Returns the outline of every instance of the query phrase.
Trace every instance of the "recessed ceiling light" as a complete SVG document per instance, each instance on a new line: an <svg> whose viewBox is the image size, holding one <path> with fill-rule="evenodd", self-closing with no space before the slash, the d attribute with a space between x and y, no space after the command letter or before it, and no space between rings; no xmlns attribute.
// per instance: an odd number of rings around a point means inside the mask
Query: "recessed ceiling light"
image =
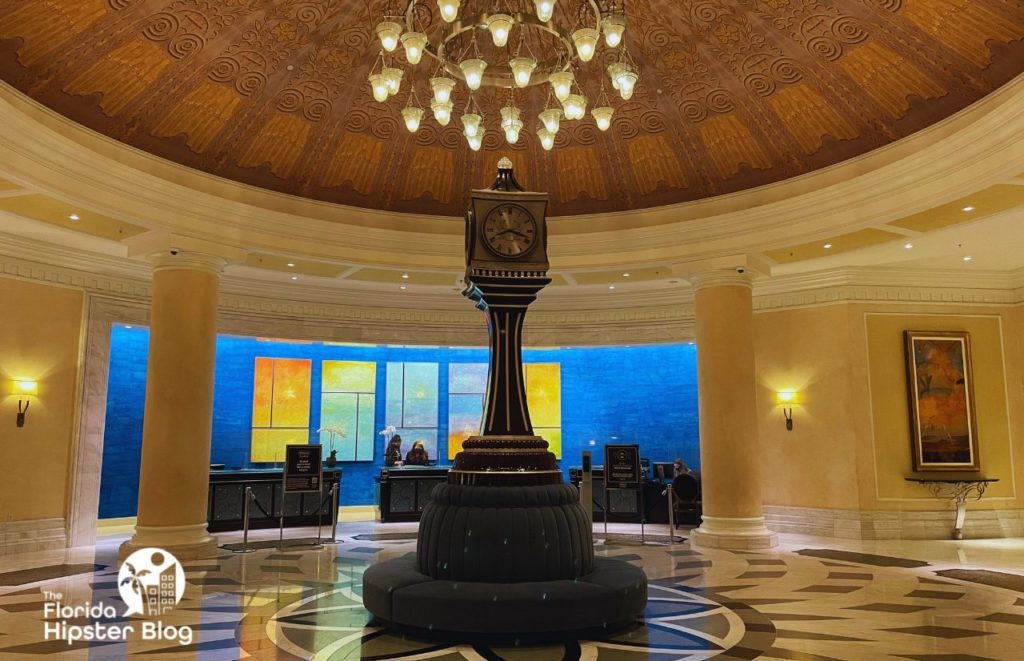
<svg viewBox="0 0 1024 661"><path fill-rule="evenodd" d="M134 327L130 325L126 325L125 328L127 329L131 329Z"/></svg>
<svg viewBox="0 0 1024 661"><path fill-rule="evenodd" d="M906 242L903 247L908 250L913 249L914 245L910 242Z"/></svg>
<svg viewBox="0 0 1024 661"><path fill-rule="evenodd" d="M291 276L291 280L298 280L298 276Z"/></svg>
<svg viewBox="0 0 1024 661"><path fill-rule="evenodd" d="M400 286L400 290L406 290L408 286L402 285Z"/></svg>
<svg viewBox="0 0 1024 661"><path fill-rule="evenodd" d="M966 206L962 208L962 211L967 212L973 211L976 208L973 206Z"/></svg>
<svg viewBox="0 0 1024 661"><path fill-rule="evenodd" d="M401 279L409 279L409 274L407 273L403 273L401 277L403 278Z"/></svg>
<svg viewBox="0 0 1024 661"><path fill-rule="evenodd" d="M73 213L68 216L68 219L72 221L76 221L80 220L80 216L77 214Z"/></svg>
<svg viewBox="0 0 1024 661"><path fill-rule="evenodd" d="M614 290L617 288L613 285L609 285L608 289L610 290Z"/></svg>
<svg viewBox="0 0 1024 661"><path fill-rule="evenodd" d="M622 277L629 277L632 275L628 272L624 272L622 275L624 276Z"/></svg>
<svg viewBox="0 0 1024 661"><path fill-rule="evenodd" d="M833 247L832 243L825 243L823 246L824 249L830 249Z"/></svg>
<svg viewBox="0 0 1024 661"><path fill-rule="evenodd" d="M295 267L295 263L291 262L289 262L288 261L287 266L291 268L291 267Z"/></svg>
<svg viewBox="0 0 1024 661"><path fill-rule="evenodd" d="M963 257L963 261L968 262L972 260L972 256L968 255L967 255Z"/></svg>

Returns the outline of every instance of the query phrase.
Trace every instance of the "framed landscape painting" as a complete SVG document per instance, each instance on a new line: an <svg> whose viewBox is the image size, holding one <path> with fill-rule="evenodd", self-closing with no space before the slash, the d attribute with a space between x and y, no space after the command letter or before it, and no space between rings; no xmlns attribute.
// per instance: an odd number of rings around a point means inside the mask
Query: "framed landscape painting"
<svg viewBox="0 0 1024 661"><path fill-rule="evenodd" d="M913 461L915 471L980 471L969 333L960 331L904 331Z"/></svg>

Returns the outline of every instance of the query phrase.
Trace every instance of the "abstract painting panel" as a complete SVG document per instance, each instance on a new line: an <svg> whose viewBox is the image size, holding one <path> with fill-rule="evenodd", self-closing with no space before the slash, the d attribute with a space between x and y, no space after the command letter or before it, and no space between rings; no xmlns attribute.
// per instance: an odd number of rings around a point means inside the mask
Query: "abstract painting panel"
<svg viewBox="0 0 1024 661"><path fill-rule="evenodd" d="M255 361L252 422L251 462L283 462L284 446L288 444L307 444L309 440L310 397L312 360L257 357Z"/></svg>
<svg viewBox="0 0 1024 661"><path fill-rule="evenodd" d="M414 440L422 440L432 461L437 460L439 405L439 364L435 362L426 363L420 362L388 362L386 369L387 380L385 398L385 425L394 426L403 439L403 454L411 448Z"/></svg>
<svg viewBox="0 0 1024 661"><path fill-rule="evenodd" d="M961 331L904 331L914 471L957 470L980 470L969 333Z"/></svg>
<svg viewBox="0 0 1024 661"><path fill-rule="evenodd" d="M321 431L320 441L328 454L332 450L337 451L336 460L341 461L373 461L376 437L374 425L376 382L376 363L369 361L338 361L328 360L322 362L321 429L339 432L332 435L329 431Z"/></svg>

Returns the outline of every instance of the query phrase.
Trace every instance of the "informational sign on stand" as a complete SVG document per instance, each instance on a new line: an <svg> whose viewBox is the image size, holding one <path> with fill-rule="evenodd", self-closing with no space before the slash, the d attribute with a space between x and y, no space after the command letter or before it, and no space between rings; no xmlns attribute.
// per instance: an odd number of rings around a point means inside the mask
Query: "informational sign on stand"
<svg viewBox="0 0 1024 661"><path fill-rule="evenodd" d="M320 492L322 488L322 445L287 445L283 484L284 493Z"/></svg>
<svg viewBox="0 0 1024 661"><path fill-rule="evenodd" d="M640 466L639 445L635 444L628 445L605 445L605 483L609 488L626 489L638 488L640 484Z"/></svg>

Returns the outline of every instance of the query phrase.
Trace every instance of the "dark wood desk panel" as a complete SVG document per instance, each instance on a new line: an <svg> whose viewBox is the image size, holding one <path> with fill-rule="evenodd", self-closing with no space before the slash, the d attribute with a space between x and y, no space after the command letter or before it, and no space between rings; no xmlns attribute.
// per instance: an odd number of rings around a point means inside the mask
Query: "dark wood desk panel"
<svg viewBox="0 0 1024 661"><path fill-rule="evenodd" d="M438 484L447 483L449 466L428 467L418 466L386 468L382 469L378 478L378 517L381 522L418 521L432 489Z"/></svg>
<svg viewBox="0 0 1024 661"><path fill-rule="evenodd" d="M251 487L259 507L254 502L250 511L250 529L277 527L283 509L285 527L316 526L318 511L321 525L328 527L334 522L330 498L330 487L341 479L341 468L324 469L323 493L292 493L282 498L283 469L214 470L210 472L210 482L208 496L208 529L212 532L239 530L243 528L243 522L245 487Z"/></svg>

